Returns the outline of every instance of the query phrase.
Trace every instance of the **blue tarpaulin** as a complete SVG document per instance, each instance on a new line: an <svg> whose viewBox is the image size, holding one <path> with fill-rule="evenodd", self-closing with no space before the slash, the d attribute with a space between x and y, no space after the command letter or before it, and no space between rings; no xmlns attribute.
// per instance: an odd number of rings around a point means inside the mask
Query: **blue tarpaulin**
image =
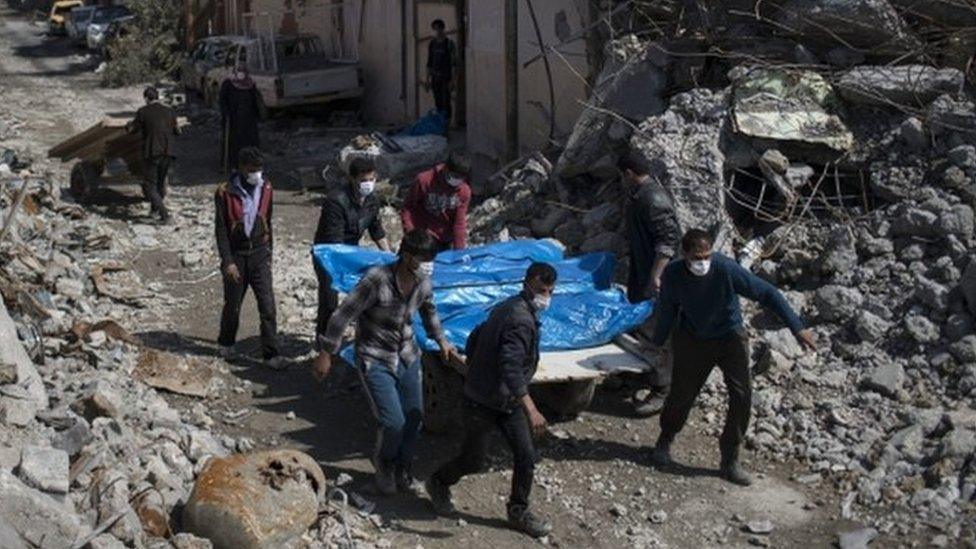
<svg viewBox="0 0 976 549"><path fill-rule="evenodd" d="M558 279L551 307L542 314L542 351L578 349L602 345L641 324L651 313L651 303L629 304L623 291L611 285L615 262L612 254L601 252L566 259L559 245L543 240L520 240L440 253L436 258L433 277L434 301L449 341L462 350L470 332L485 319L495 305L520 291L526 269L534 261L548 262L557 269ZM317 263L332 275L334 290L349 293L369 268L394 262L395 256L391 253L345 245L316 245L312 251ZM436 349L436 343L427 338L419 318L415 318L418 341L427 351Z"/></svg>

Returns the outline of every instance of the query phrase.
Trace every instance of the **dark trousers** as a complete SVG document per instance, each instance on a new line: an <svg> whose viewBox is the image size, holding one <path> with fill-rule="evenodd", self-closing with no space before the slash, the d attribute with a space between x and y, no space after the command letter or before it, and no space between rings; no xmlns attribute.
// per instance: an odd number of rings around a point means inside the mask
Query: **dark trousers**
<svg viewBox="0 0 976 549"><path fill-rule="evenodd" d="M749 423L751 412L751 376L749 361L748 341L744 334L737 334L725 339L717 340L696 339L683 330L677 329L672 339L673 362L676 366L673 381L660 418L661 439L670 442L686 423L690 411L712 369L717 365L722 372L729 396L728 407L724 428L720 438L723 465L738 459L738 451Z"/></svg>
<svg viewBox="0 0 976 549"><path fill-rule="evenodd" d="M521 408L517 408L511 412L498 412L466 399L464 405L465 434L460 454L452 460L441 467L435 474L438 480L448 486L454 485L464 476L478 472L484 469L486 462L488 437L494 429L500 430L513 454L514 460L511 493L508 504L509 508L518 506L527 507L533 480L535 462L537 458L527 417Z"/></svg>
<svg viewBox="0 0 976 549"><path fill-rule="evenodd" d="M449 121L452 117L451 93L452 83L451 78L435 75L431 79L431 91L433 95L435 106L437 110L443 112Z"/></svg>
<svg viewBox="0 0 976 549"><path fill-rule="evenodd" d="M673 362L669 353L661 360L656 360L652 361L647 373L642 376L647 382L652 391L657 394L668 394L672 381L672 366ZM647 342L651 342L658 314L656 310L644 323L632 333Z"/></svg>
<svg viewBox="0 0 976 549"><path fill-rule="evenodd" d="M218 343L222 346L234 345L239 325L240 310L243 299L248 287L252 289L256 299L259 313L262 354L265 359L273 358L279 354L277 339L276 310L273 288L271 248L263 247L246 254L235 254L234 261L241 275L241 279L239 283L224 276L224 299Z"/></svg>
<svg viewBox="0 0 976 549"><path fill-rule="evenodd" d="M144 174L142 188L144 196L151 204L151 212L158 213L165 217L167 214L164 204L167 189L166 186L167 175L173 159L168 156L158 156L144 160Z"/></svg>
<svg viewBox="0 0 976 549"><path fill-rule="evenodd" d="M332 280L330 274L318 264L314 257L312 257L313 265L318 281L318 304L316 324L316 348L320 350L320 345L319 340L324 336L329 321L332 315L338 306L338 294L332 287Z"/></svg>

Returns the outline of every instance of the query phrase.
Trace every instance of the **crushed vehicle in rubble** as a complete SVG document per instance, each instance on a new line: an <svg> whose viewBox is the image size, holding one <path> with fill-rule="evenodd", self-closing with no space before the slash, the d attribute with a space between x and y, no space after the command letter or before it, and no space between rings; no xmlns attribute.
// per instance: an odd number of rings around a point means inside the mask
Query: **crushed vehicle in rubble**
<svg viewBox="0 0 976 549"><path fill-rule="evenodd" d="M533 261L548 262L556 268L559 278L550 308L542 315L541 355L538 370L533 378L531 390L540 405L562 417L573 417L588 407L601 377L624 372L638 373L649 369L648 359L636 351L636 345L619 338L645 321L651 313L651 303L630 304L623 291L612 284L615 261L611 253L601 252L566 258L560 245L548 240L520 240L439 253L436 259L433 277L434 299L448 341L458 349L464 349L468 337L475 327L484 321L494 306L521 291L525 271ZM425 426L434 432L448 430L458 418L462 381L467 367L462 363L444 364L438 356L436 343L428 338L420 321L414 321L418 342L423 350ZM335 290L348 293L370 267L393 262L395 255L350 245L316 245L312 250L316 261L331 274ZM354 349L348 345L341 354L347 362L354 363Z"/></svg>

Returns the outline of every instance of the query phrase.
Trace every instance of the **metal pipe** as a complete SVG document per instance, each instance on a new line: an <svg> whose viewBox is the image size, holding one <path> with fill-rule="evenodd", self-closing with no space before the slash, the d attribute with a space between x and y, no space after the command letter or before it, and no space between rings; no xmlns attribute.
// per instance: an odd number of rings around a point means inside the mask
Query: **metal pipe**
<svg viewBox="0 0 976 549"><path fill-rule="evenodd" d="M549 130L548 137L551 143L554 139L555 129L555 101L554 86L550 63L547 52L547 47L544 41L532 1L533 0L526 0L526 4L528 8L540 49L544 64L544 68L547 76L549 97Z"/></svg>

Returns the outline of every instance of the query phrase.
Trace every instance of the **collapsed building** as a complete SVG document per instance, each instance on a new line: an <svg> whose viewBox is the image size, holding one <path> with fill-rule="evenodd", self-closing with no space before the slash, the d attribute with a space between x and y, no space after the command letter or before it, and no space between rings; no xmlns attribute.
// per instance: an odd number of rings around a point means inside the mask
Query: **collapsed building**
<svg viewBox="0 0 976 549"><path fill-rule="evenodd" d="M844 517L874 517L880 530L905 533L922 521L953 538L973 535L972 523L958 520L971 515L976 495L976 263L973 248L976 189L976 119L973 64L976 39L976 5L964 2L790 0L773 2L633 2L607 19L619 34L606 43L604 64L581 117L562 148L545 157L535 156L499 178L500 195L484 201L473 215L474 240L551 236L576 252L615 250L626 274L627 247L621 213L626 204L614 163L628 148L642 152L673 197L681 229L704 228L715 234L718 248L782 288L819 334L822 344L817 356L804 356L786 331L755 310L750 329L758 334L756 420L748 444L763 455L806 462L811 472L801 482L832 482L845 494ZM709 404L719 406L723 400L713 378Z"/></svg>

